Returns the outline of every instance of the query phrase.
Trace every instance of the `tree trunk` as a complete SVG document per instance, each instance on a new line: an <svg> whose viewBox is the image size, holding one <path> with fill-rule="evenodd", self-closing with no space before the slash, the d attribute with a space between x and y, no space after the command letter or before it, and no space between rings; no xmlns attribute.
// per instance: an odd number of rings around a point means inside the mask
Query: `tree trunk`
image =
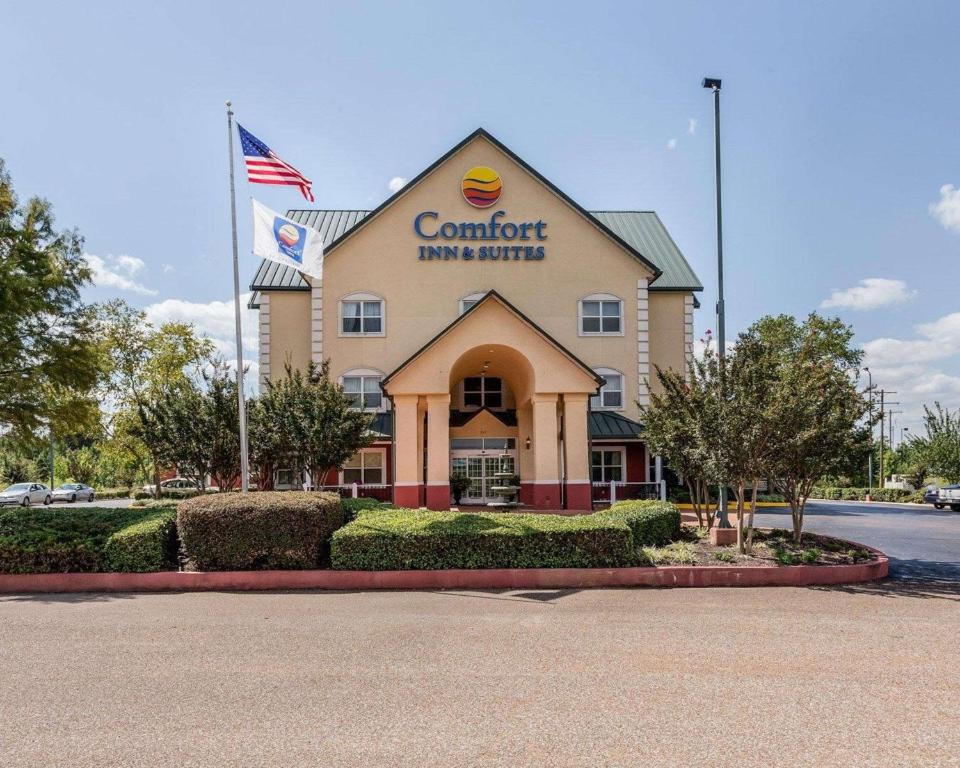
<svg viewBox="0 0 960 768"><path fill-rule="evenodd" d="M703 514L700 502L701 503L699 491L694 489L698 486L692 481L688 480L686 483L698 524L698 527L703 528L704 526Z"/></svg>
<svg viewBox="0 0 960 768"><path fill-rule="evenodd" d="M743 479L738 479L736 494L737 498L737 538L738 550L741 554L745 554L744 527L744 507L745 485Z"/></svg>
<svg viewBox="0 0 960 768"><path fill-rule="evenodd" d="M749 514L747 530L747 544L746 548L748 554L752 554L753 537L755 512L757 503L756 498L759 479L755 477L752 481L751 505Z"/></svg>

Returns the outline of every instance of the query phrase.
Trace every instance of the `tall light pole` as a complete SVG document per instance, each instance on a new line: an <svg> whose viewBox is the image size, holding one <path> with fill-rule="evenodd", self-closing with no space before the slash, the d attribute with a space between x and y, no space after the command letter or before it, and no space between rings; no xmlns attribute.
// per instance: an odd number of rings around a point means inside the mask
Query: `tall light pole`
<svg viewBox="0 0 960 768"><path fill-rule="evenodd" d="M703 78L702 87L712 90L714 96L715 130L716 202L718 290L718 298L716 306L718 345L718 354L722 366L725 359L725 316L723 282L722 219L720 129L720 98L721 80L716 78ZM732 528L728 518L727 509L726 486L721 486L719 490L719 499L717 528Z"/></svg>
<svg viewBox="0 0 960 768"><path fill-rule="evenodd" d="M872 419L873 392L872 375L868 366L863 369L868 375L869 409L870 434L868 461L868 488L873 489L873 441L874 427Z"/></svg>

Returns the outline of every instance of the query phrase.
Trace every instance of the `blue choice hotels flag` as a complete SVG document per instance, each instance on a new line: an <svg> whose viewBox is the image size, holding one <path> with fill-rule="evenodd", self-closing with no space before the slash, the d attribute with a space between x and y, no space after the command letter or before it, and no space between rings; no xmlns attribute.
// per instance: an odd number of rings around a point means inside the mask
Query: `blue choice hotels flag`
<svg viewBox="0 0 960 768"><path fill-rule="evenodd" d="M254 199L253 204L254 233L253 242L253 254L288 266L318 279L322 278L323 248L322 236L318 231L295 222L268 208Z"/></svg>

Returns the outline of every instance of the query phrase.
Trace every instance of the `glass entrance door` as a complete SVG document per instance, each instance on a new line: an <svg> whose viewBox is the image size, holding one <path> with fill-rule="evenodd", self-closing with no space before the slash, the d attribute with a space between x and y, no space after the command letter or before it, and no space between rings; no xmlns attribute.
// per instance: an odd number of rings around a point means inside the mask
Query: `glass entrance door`
<svg viewBox="0 0 960 768"><path fill-rule="evenodd" d="M451 474L465 474L472 483L461 499L463 504L484 504L497 498L491 489L496 486L506 482L507 478L496 477L501 472L515 473L516 461L515 438L468 438L451 440Z"/></svg>

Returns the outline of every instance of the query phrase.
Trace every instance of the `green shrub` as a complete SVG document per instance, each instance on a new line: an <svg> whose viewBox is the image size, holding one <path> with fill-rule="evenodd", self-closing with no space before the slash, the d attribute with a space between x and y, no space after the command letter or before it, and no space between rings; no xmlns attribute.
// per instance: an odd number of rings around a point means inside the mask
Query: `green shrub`
<svg viewBox="0 0 960 768"><path fill-rule="evenodd" d="M177 501L167 499L162 499L158 500L150 498L134 500L130 505L131 508L144 509L167 509L176 510Z"/></svg>
<svg viewBox="0 0 960 768"><path fill-rule="evenodd" d="M623 520L630 528L633 538L633 547L656 546L663 546L680 537L681 515L676 506L670 502L650 501L618 501L608 509L596 513L596 515Z"/></svg>
<svg viewBox="0 0 960 768"><path fill-rule="evenodd" d="M719 561L728 563L735 562L737 558L733 552L725 551L717 551L714 555L715 559Z"/></svg>
<svg viewBox="0 0 960 768"><path fill-rule="evenodd" d="M654 547L646 546L641 548L641 558L644 563L648 563L652 565L669 564L691 565L696 563L696 550L689 542L681 541L676 541L662 547Z"/></svg>
<svg viewBox="0 0 960 768"><path fill-rule="evenodd" d="M364 510L389 509L395 508L388 502L382 502L372 498L342 498L341 503L344 513L345 523L354 520L358 511Z"/></svg>
<svg viewBox="0 0 960 768"><path fill-rule="evenodd" d="M249 494L217 494L200 496L181 502L178 507L177 524L185 553L197 569L209 570L305 569L318 567L325 559L331 534L344 523L344 515L339 496L329 493L297 492L264 492Z"/></svg>
<svg viewBox="0 0 960 768"><path fill-rule="evenodd" d="M637 564L632 535L624 513L574 516L507 513L462 513L399 509L360 510L355 520L333 533L331 545L332 568L343 570L473 569L491 568L616 567Z"/></svg>
<svg viewBox="0 0 960 768"><path fill-rule="evenodd" d="M819 548L813 547L804 550L801 556L802 562L806 564L812 564L817 562L822 554L822 552Z"/></svg>
<svg viewBox="0 0 960 768"><path fill-rule="evenodd" d="M167 569L176 564L177 554L176 514L174 509L169 507L155 509L153 516L117 531L108 538L104 547L104 555L107 569L111 571L134 572L149 572Z"/></svg>
<svg viewBox="0 0 960 768"><path fill-rule="evenodd" d="M172 522L174 515L173 509L162 510L87 508L36 508L0 510L0 572L25 573L99 572L126 568L124 564L136 562L138 571L150 564L154 571L173 566L173 558L162 562L155 557L123 558L118 554L130 548L144 553L147 544L133 544L120 535L141 524L166 519ZM116 535L125 540L109 543ZM136 538L137 532L130 532L129 536ZM161 537L160 532L147 536Z"/></svg>
<svg viewBox="0 0 960 768"><path fill-rule="evenodd" d="M894 488L879 488L849 487L845 488L816 486L811 493L811 498L816 499L858 501L864 501L869 493L873 501L890 502L900 502L915 501L922 503L923 492Z"/></svg>
<svg viewBox="0 0 960 768"><path fill-rule="evenodd" d="M131 495L131 488L101 488L99 489L95 489L96 498L102 500L129 498Z"/></svg>
<svg viewBox="0 0 960 768"><path fill-rule="evenodd" d="M787 566L796 564L796 555L790 551L782 549L777 549L774 553L775 559L782 565Z"/></svg>

